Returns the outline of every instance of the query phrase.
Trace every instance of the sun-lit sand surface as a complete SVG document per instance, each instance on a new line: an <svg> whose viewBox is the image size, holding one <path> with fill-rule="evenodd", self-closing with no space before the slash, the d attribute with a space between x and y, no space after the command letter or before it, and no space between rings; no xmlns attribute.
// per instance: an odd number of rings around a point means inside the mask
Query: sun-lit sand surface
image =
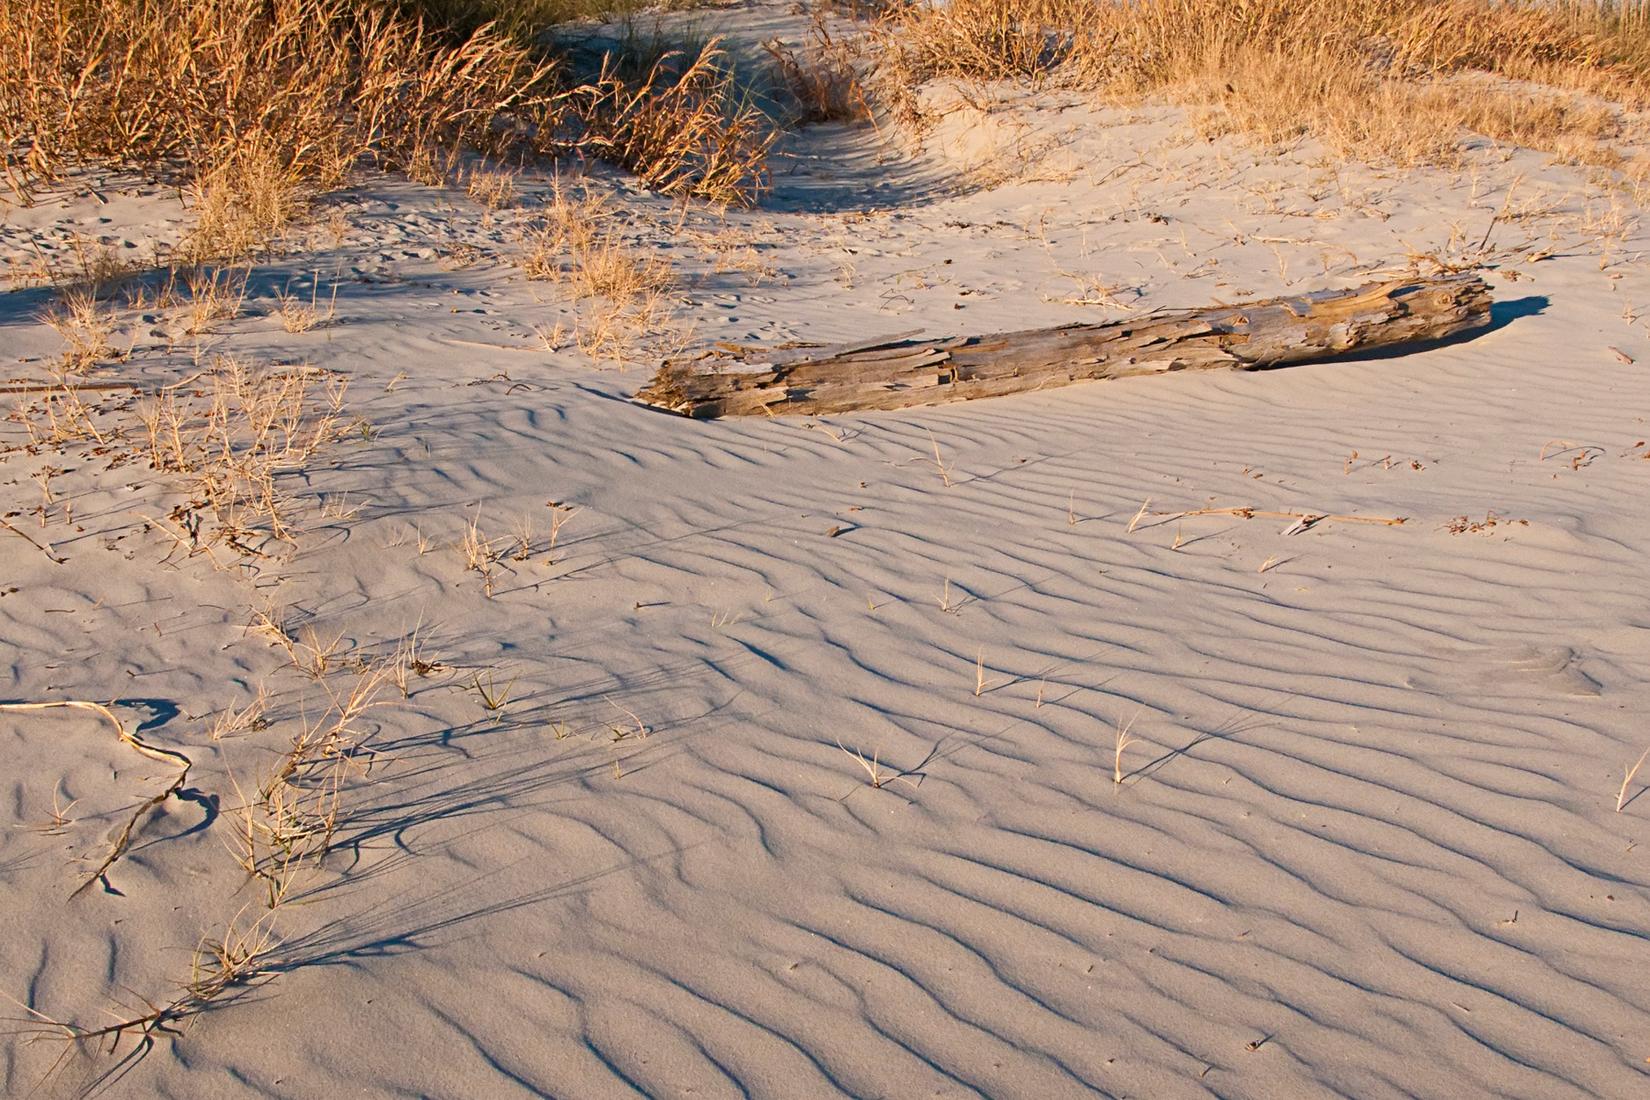
<svg viewBox="0 0 1650 1100"><path fill-rule="evenodd" d="M333 371L366 423L286 478L303 534L254 554L193 552L164 479L119 447L33 448L17 419L0 425L7 524L0 532L0 699L104 701L148 743L188 755L188 788L149 815L104 880L73 896L140 801L166 787L177 768L124 747L95 712L1 714L0 994L90 1026L176 995L198 941L262 910L235 857L238 802L295 736L416 631L420 666L358 719L370 751L347 770L331 856L293 887L264 978L147 1047L70 1048L51 1042L0 1041L0 1092L118 1096L1630 1097L1650 1084L1650 800L1621 778L1650 743L1650 287L1640 209L1541 153L1482 146L1458 169L1388 170L1192 137L1178 107L1101 108L1053 90L981 116L961 106L924 143L829 124L789 136L766 200L723 215L645 193L613 172L528 169L498 212L452 190L384 179L325 200L309 240L254 265L238 310L197 327L164 307L123 310L110 343L131 355L93 375L157 394L226 357ZM1417 353L1246 374L1180 374L893 414L690 422L629 403L663 348L996 331L1359 283L1484 244L1496 306L1489 332ZM606 202L605 233L674 269L648 342L582 352L591 306L520 271L521 235L555 188ZM183 234L187 213L169 188L100 175L76 179L3 216L0 253L19 264L82 233L136 257ZM62 349L45 287L0 293L0 344L11 394ZM306 676L251 618L262 607L325 669ZM1395 519L1381 524L1174 513L1221 507ZM214 740L213 723L263 692L264 719ZM751 16L750 39L799 24L773 5ZM281 294L322 314L307 331L287 332ZM471 527L497 559L470 570L462 546Z"/></svg>

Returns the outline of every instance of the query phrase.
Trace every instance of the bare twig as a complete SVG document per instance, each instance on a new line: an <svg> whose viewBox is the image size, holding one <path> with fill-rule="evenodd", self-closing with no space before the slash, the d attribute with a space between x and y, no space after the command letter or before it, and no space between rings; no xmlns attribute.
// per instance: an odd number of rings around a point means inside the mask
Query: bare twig
<svg viewBox="0 0 1650 1100"><path fill-rule="evenodd" d="M166 788L138 805L123 827L116 835L110 851L96 869L70 896L75 896L100 879L127 850L133 833L144 816L182 789L192 765L191 760L180 752L149 745L127 729L107 705L84 700L63 700L59 701L2 703L0 709L4 712L38 712L53 709L78 709L90 711L103 717L114 727L120 740L142 754L152 759L177 766L180 771Z"/></svg>
<svg viewBox="0 0 1650 1100"><path fill-rule="evenodd" d="M32 537L3 518L0 518L0 526L4 526L8 530L22 538L41 551L49 559L56 564L65 564L68 559L57 556L48 546L37 541Z"/></svg>

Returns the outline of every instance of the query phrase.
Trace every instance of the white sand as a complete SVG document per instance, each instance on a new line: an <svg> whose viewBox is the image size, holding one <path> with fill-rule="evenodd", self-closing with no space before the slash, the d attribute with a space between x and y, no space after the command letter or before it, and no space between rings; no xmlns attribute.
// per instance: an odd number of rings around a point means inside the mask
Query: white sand
<svg viewBox="0 0 1650 1100"><path fill-rule="evenodd" d="M490 216L457 192L386 181L338 200L347 231L257 267L245 313L200 338L205 354L313 364L349 376L351 406L377 427L290 483L301 498L347 496L348 519L311 513L296 555L219 572L140 524L156 474L85 455L9 453L0 467L10 521L69 560L64 566L0 529L0 699L101 699L194 759L193 801L170 800L99 887L68 899L130 805L168 778L90 714L0 715L0 820L38 825L59 786L76 822L58 834L0 829L0 994L87 1026L175 993L196 942L257 897L228 855L230 777L255 778L323 694L244 625L265 598L362 655L382 654L419 622L446 670L375 713L377 764L350 792L338 849L281 918L275 978L144 1050L70 1056L42 1091L130 1096L820 1096L1629 1097L1645 1092L1650 1064L1650 795L1614 812L1622 772L1650 743L1650 338L1640 210L1535 153L1480 149L1460 171L1381 171L1191 139L1176 110L1104 111L1049 101L1016 110L987 138L958 111L920 159L878 164L873 138L824 127L797 141L763 209L688 222L748 270L719 272L710 250L671 234L679 210L604 176L641 246L663 248L685 277L676 313L698 342L856 339L907 330L980 332L1360 282L1416 253L1471 251L1496 213L1498 329L1467 342L1392 359L1102 384L898 415L692 423L629 405L647 364L621 371L537 339L572 307L506 262L548 179L524 177L519 208ZM112 180L4 214L5 256L74 227L138 246L175 239L186 215L165 191ZM553 561L505 562L491 600L453 545L472 516L495 538L525 518L547 534L553 500L576 506ZM128 316L134 356L101 376L158 383L187 376L197 347L163 316ZM0 294L4 377L34 380L59 341L35 316L46 291ZM1127 526L1148 497L1156 511L1226 506L1408 518L1397 527L1218 516ZM289 335L272 294L315 273L338 290L335 324ZM1067 135L1009 183L971 191L946 166ZM63 1048L0 1040L0 1092L24 1096ZM213 744L208 725L263 684L272 693L271 727ZM75 522L32 515L45 463ZM468 686L483 669L511 690L497 722ZM906 776L879 790L842 746ZM1122 787L1111 782L1117 724L1132 723ZM1108 305L1068 304L1089 294L1067 271L1113 286ZM462 241L483 250L470 267L443 261Z"/></svg>

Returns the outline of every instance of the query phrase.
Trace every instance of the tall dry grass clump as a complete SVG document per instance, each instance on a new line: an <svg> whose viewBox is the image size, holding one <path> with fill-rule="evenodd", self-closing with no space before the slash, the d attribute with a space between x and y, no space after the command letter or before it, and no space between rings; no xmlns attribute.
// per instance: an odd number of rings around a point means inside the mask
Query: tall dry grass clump
<svg viewBox="0 0 1650 1100"><path fill-rule="evenodd" d="M0 133L8 176L15 189L86 162L175 167L194 177L222 167L249 145L260 148L293 180L333 186L363 161L405 170L440 152L471 146L490 151L532 139L536 127L554 121L553 65L533 58L521 45L485 27L456 42L437 37L419 22L376 3L327 0L0 0Z"/></svg>
<svg viewBox="0 0 1650 1100"><path fill-rule="evenodd" d="M1613 115L1560 93L1583 93L1638 107L1650 102L1650 6L1638 0L1044 0L952 0L944 6L910 4L884 18L873 30L884 91L893 104L916 116L915 87L930 79L1055 81L1123 96L1159 94L1204 105L1200 120L1206 132L1235 131L1274 141L1311 133L1342 151L1374 152L1404 161L1428 160L1458 146L1462 127L1548 149L1610 136ZM1533 82L1551 90L1513 88L1487 77Z"/></svg>
<svg viewBox="0 0 1650 1100"><path fill-rule="evenodd" d="M188 183L204 226L186 250L194 263L247 253L285 229L311 191L338 187L362 166L400 171L426 183L445 179L466 150L493 156L590 152L619 163L659 190L726 202L747 201L765 182L765 160L773 138L764 116L741 98L713 42L694 55L667 55L634 72L609 69L586 81L573 80L561 60L525 33L458 16L486 12L467 0L438 5L376 0L0 0L0 162L13 192L26 197L35 185L87 164L133 168ZM424 7L441 8L441 22L425 23Z"/></svg>
<svg viewBox="0 0 1650 1100"><path fill-rule="evenodd" d="M856 42L833 33L827 11L815 8L808 39L800 49L791 47L776 38L762 43L780 84L789 94L797 122L857 122L871 120L873 116L872 104L860 71L861 64L860 51Z"/></svg>
<svg viewBox="0 0 1650 1100"><path fill-rule="evenodd" d="M896 83L909 86L940 77L990 80L1039 79L1049 74L1071 55L1074 43L1108 15L1106 0L952 0L943 6L909 2L883 17L875 28L889 76Z"/></svg>
<svg viewBox="0 0 1650 1100"><path fill-rule="evenodd" d="M636 174L647 185L666 194L687 194L727 205L746 204L768 186L767 158L779 134L772 121L741 88L719 42L714 39L697 46L669 47L661 43L635 43L616 56L606 59L598 76L575 96L587 141L600 156Z"/></svg>
<svg viewBox="0 0 1650 1100"><path fill-rule="evenodd" d="M186 265L200 265L238 261L264 249L282 236L307 211L310 186L295 175L283 152L264 139L256 138L238 147L226 148L201 169L187 185L187 194L194 216L194 226L180 242L171 260Z"/></svg>
<svg viewBox="0 0 1650 1100"><path fill-rule="evenodd" d="M1617 6L1606 4L1523 2L1519 0L1124 0L1116 4L1065 0L1084 9L1072 52L1093 78L1152 88L1231 67L1253 56L1332 59L1341 70L1350 62L1370 76L1414 77L1478 71L1640 101L1650 92L1650 56L1632 15L1623 23Z"/></svg>
<svg viewBox="0 0 1650 1100"><path fill-rule="evenodd" d="M919 80L945 76L997 79L1046 76L1058 71L1081 82L1159 86L1195 76L1211 60L1229 60L1241 49L1307 56L1322 44L1359 54L1376 67L1408 74L1476 70L1600 92L1643 97L1650 88L1650 6L1641 0L950 0L943 6L909 2L882 20L878 32L905 76Z"/></svg>

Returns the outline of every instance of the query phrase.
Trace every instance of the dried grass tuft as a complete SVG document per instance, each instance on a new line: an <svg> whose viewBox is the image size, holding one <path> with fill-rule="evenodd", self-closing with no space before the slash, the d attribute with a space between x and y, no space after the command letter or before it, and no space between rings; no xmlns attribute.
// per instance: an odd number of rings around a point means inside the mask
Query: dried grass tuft
<svg viewBox="0 0 1650 1100"><path fill-rule="evenodd" d="M633 245L626 239L617 210L608 202L585 191L576 196L558 183L540 217L524 233L518 263L529 278L551 282L565 289L582 307L572 335L581 350L597 358L611 353L620 358L640 339L661 330L673 308L668 296L678 280L670 262Z"/></svg>
<svg viewBox="0 0 1650 1100"><path fill-rule="evenodd" d="M153 468L182 477L190 498L172 512L171 520L186 532L191 550L219 540L245 554L260 554L259 543L267 539L290 542L296 534L292 502L282 486L283 475L302 469L350 428L343 410L347 382L307 366L256 368L239 359L220 358L198 380L197 388L168 390L139 412L146 438L146 452Z"/></svg>

